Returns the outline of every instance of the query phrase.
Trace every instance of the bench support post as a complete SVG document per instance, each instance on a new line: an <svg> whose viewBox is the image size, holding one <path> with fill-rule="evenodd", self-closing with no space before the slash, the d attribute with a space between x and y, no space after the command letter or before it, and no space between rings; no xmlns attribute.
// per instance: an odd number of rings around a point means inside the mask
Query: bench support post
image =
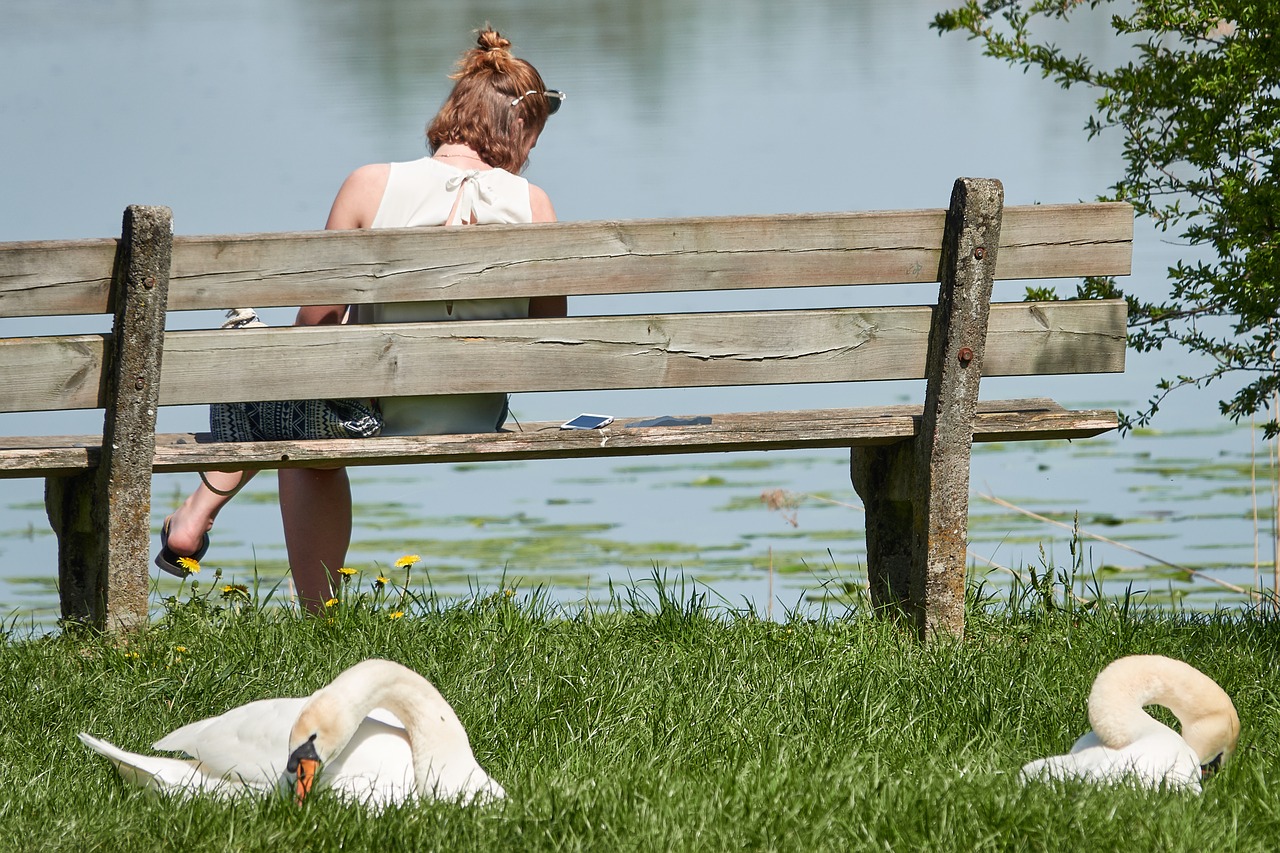
<svg viewBox="0 0 1280 853"><path fill-rule="evenodd" d="M851 477L867 508L868 563L874 606L901 609L923 641L942 635L963 637L970 457L1003 208L1003 186L995 179L961 179L955 182L943 238L939 298L931 328L926 368L927 384L922 420L909 451L899 447L853 449ZM893 484L910 481L908 515ZM911 552L904 600L902 569L907 542Z"/></svg>
<svg viewBox="0 0 1280 853"><path fill-rule="evenodd" d="M885 446L853 448L851 452L851 478L864 504L867 557L872 605L877 614L912 625L910 584L913 548L912 530L914 514L912 498L914 462L914 444L908 440Z"/></svg>
<svg viewBox="0 0 1280 853"><path fill-rule="evenodd" d="M160 374L172 248L172 215L167 207L131 206L124 212L122 237L118 247L111 296L115 317L107 364L103 444L98 466L83 474L46 480L46 507L59 543L59 572L62 615L65 620L83 621L113 630L129 630L146 623L148 613L151 485Z"/></svg>

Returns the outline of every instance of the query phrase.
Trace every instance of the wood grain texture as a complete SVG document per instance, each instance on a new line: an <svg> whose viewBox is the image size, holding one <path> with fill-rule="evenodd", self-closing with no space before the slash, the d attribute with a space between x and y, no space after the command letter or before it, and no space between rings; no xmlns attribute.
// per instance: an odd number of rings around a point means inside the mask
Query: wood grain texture
<svg viewBox="0 0 1280 853"><path fill-rule="evenodd" d="M222 469L304 467L337 458L352 466L439 462L600 457L869 446L911 439L918 433L922 407L915 405L712 415L712 423L704 425L630 428L627 424L645 417L620 418L605 431L560 431L558 422L526 423L520 432L314 441L213 443L207 434L161 434L156 437L154 471L164 473ZM1092 437L1117 428L1116 412L1108 410L1068 410L1048 398L981 402L974 426L974 441L998 441ZM56 436L52 437L0 437L0 479L71 474L95 466L99 453L100 436Z"/></svg>
<svg viewBox="0 0 1280 853"><path fill-rule="evenodd" d="M161 406L233 401L486 392L516 392L840 382L923 378L932 308L902 307L458 322L169 332L166 338L160 393ZM1125 352L1125 304L1121 299L1039 303L1005 303L992 306L984 374L997 376L1123 372ZM107 334L0 340L0 412L92 408L102 405L102 356Z"/></svg>
<svg viewBox="0 0 1280 853"><path fill-rule="evenodd" d="M487 226L483 228L428 228L175 237L170 300L171 310L520 296L604 294L858 284L925 283L938 281L945 209ZM1028 279L1130 274L1133 208L1121 203L1014 206L1005 211L997 279ZM105 313L115 240L0 243L0 317Z"/></svg>

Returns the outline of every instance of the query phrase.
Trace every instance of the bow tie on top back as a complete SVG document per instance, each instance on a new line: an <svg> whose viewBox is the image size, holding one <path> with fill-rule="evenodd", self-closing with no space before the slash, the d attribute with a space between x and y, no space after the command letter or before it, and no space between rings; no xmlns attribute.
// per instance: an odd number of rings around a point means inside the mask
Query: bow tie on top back
<svg viewBox="0 0 1280 853"><path fill-rule="evenodd" d="M454 213L445 224L470 223L474 217L476 200L482 201L487 204L492 202L490 194L478 179L482 170L467 170L446 180L445 189L450 192L459 192L454 208Z"/></svg>

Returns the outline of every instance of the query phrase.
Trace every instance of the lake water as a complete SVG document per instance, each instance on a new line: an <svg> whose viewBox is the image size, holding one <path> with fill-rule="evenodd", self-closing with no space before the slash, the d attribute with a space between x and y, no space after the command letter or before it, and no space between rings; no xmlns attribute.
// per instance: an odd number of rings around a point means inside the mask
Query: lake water
<svg viewBox="0 0 1280 853"><path fill-rule="evenodd" d="M941 37L927 27L946 3L925 0L813 0L791 5L766 0L505 3L424 0L10 0L0 29L0 242L116 235L128 203L169 205L180 235L319 228L349 170L370 161L406 160L422 155L423 127L449 88L446 75L475 28L490 20L553 86L570 94L548 127L526 175L548 191L562 220L944 207L956 176L989 176L1003 180L1007 205L1095 199L1121 173L1120 138L1085 141L1089 94L1066 91L980 56L978 47L957 36ZM632 460L418 467L353 471L357 521L349 564L365 572L363 583L405 553L418 553L436 591L457 595L514 587L573 603L607 596L609 584L643 582L655 575L709 593L710 601L777 614L824 604L840 608L847 592L865 583L862 513L847 477L847 452L723 455ZM996 445L977 448L972 465L971 547L978 577L989 560L1025 575L1046 565L1070 566L1070 531L993 503L989 495L1119 543L1085 540L1082 568L1111 591L1146 591L1151 601L1241 607L1249 598L1214 579L1242 588L1273 587L1275 465L1249 425L1231 426L1215 413L1222 391L1183 393L1167 403L1152 432L1074 442ZM513 401L522 421L559 418L588 410L624 416L919 401L918 384L524 396ZM48 625L56 614L56 548L42 506L42 482L0 479L0 605L19 624ZM274 477L260 476L221 517L206 565L223 569L223 580L271 585L285 577ZM1179 353L1132 354L1125 375L1054 379L1050 393L1066 404L1134 411L1160 378L1198 368ZM1138 222L1132 288L1147 296L1165 292L1164 269L1182 250ZM0 432L101 429L101 413L0 416ZM1057 35L1105 61L1125 55L1100 18ZM157 523L195 483L194 474L154 480L154 520ZM989 379L984 397L1038 395L1046 390L1027 380ZM160 430L204 428L204 411L180 408L161 412ZM794 508L770 511L759 496L774 488L796 496ZM196 311L180 327L211 326L221 319ZM698 307L698 296L672 298L676 310ZM1009 572L990 569L989 585L1006 586ZM289 323L285 308L265 312L269 323ZM813 304L838 303L841 295L816 291Z"/></svg>

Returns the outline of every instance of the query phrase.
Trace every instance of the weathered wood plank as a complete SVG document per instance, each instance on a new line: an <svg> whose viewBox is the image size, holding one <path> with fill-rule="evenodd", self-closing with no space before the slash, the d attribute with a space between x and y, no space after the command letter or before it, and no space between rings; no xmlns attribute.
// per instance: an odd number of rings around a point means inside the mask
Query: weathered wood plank
<svg viewBox="0 0 1280 853"><path fill-rule="evenodd" d="M491 460L602 457L863 446L905 440L917 435L922 409L918 404L893 406L781 412L716 414L709 425L629 428L626 424L645 418L621 418L606 431L559 431L559 422L526 423L520 432L295 442L212 443L206 434L161 434L156 437L154 471L164 473L230 468L304 467L325 460L341 459L350 466L440 462L453 463ZM1117 415L1111 410L1067 410L1049 399L980 402L974 425L974 441L1086 438L1116 429ZM85 435L52 437L0 437L0 479L73 474L95 466L101 438Z"/></svg>
<svg viewBox="0 0 1280 853"><path fill-rule="evenodd" d="M107 313L113 268L119 240L112 238L68 241L40 241L0 243L0 316L11 317Z"/></svg>
<svg viewBox="0 0 1280 853"><path fill-rule="evenodd" d="M485 226L479 229L431 228L176 237L170 300L171 310L306 304L679 291L858 284L937 282L945 210L925 210ZM1133 213L1129 204L1105 203L1013 207L1006 212L998 279L1018 279L1130 274ZM0 244L0 317L105 312L114 241L86 241Z"/></svg>
<svg viewBox="0 0 1280 853"><path fill-rule="evenodd" d="M161 405L247 400L507 391L588 390L861 381L922 378L932 308L906 307L518 320L171 332L167 337L160 396ZM1123 372L1125 349L1125 304L1121 299L1007 304L993 305L985 373L998 376ZM0 340L0 411L59 410L101 406L101 355L107 335Z"/></svg>

